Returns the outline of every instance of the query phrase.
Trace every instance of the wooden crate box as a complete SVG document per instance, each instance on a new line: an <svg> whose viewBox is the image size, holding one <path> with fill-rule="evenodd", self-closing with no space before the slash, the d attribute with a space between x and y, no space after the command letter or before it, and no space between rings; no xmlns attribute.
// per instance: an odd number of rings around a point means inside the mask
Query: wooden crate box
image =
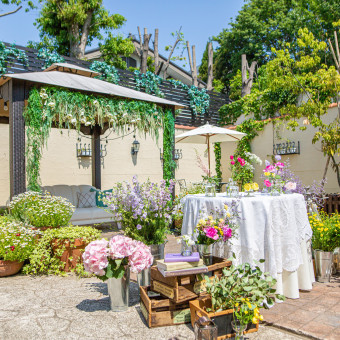
<svg viewBox="0 0 340 340"><path fill-rule="evenodd" d="M149 328L176 325L186 323L190 323L191 319L191 315L188 301L183 303L177 304L173 302L169 299L161 296L149 297L148 292L152 288L144 286L146 287L140 287L140 292L141 300L140 305L141 311Z"/></svg>

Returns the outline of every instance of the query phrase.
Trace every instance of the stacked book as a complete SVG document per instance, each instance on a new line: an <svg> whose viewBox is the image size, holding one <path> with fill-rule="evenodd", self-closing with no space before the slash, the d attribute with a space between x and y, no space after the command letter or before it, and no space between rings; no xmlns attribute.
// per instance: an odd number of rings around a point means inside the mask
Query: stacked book
<svg viewBox="0 0 340 340"><path fill-rule="evenodd" d="M189 256L183 256L179 253L172 253L166 254L164 260L157 260L157 267L160 273L165 277L171 277L178 276L191 275L203 273L208 272L208 267L203 264L203 260L200 257L198 252L194 252Z"/></svg>

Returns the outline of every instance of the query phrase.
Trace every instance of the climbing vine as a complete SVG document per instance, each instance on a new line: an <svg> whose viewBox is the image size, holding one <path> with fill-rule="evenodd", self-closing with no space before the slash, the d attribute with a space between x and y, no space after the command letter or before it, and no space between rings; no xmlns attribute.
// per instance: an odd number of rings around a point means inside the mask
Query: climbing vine
<svg viewBox="0 0 340 340"><path fill-rule="evenodd" d="M120 80L118 73L118 71L115 66L110 65L105 62L97 61L95 61L91 63L90 68L92 70L100 73L101 74L95 78L102 80L113 83L117 85Z"/></svg>
<svg viewBox="0 0 340 340"><path fill-rule="evenodd" d="M9 47L7 47L4 43L0 41L0 76L1 76L6 73L8 65L9 64L11 63L11 60L20 60L25 65L27 65L28 61L28 60L27 56L25 52L16 48L14 44L13 44Z"/></svg>
<svg viewBox="0 0 340 340"><path fill-rule="evenodd" d="M149 71L148 70L145 74L140 72L139 70L135 70L134 73L136 85L136 89L140 92L143 88L144 89L146 93L150 94L155 95L162 98L164 97L164 93L160 90L159 85L163 82L162 78Z"/></svg>
<svg viewBox="0 0 340 340"><path fill-rule="evenodd" d="M220 180L222 179L221 161L221 143L215 143L214 145L215 163L215 169L217 178Z"/></svg>
<svg viewBox="0 0 340 340"><path fill-rule="evenodd" d="M206 113L208 111L209 107L210 97L206 90L207 89L199 89L198 87L192 86L190 87L187 85L178 80L171 79L167 80L167 81L171 83L175 88L179 87L187 91L190 101L190 107L195 115L202 115Z"/></svg>
<svg viewBox="0 0 340 340"><path fill-rule="evenodd" d="M42 149L46 144L53 123L56 127L80 130L81 125L92 126L99 124L102 128L106 123L118 133L126 133L129 126L143 134L150 133L157 141L159 136L159 129L163 127L162 123L163 109L155 104L147 102L104 97L75 92L66 89L53 87L44 87L40 89L34 87L30 93L28 100L28 104L24 112L26 127L27 140L26 147L28 188L32 190L40 191L39 180L40 161L42 154Z"/></svg>
<svg viewBox="0 0 340 340"><path fill-rule="evenodd" d="M43 69L45 69L52 65L54 63L60 63L65 62L65 61L64 57L60 56L57 52L53 51L50 51L50 50L46 48L42 48L38 50L38 54L37 55L38 59L40 59L44 61L44 64Z"/></svg>
<svg viewBox="0 0 340 340"><path fill-rule="evenodd" d="M176 167L176 163L173 159L174 138L175 136L175 118L173 115L172 111L169 109L165 111L163 119L163 178L167 180L174 178L174 172Z"/></svg>

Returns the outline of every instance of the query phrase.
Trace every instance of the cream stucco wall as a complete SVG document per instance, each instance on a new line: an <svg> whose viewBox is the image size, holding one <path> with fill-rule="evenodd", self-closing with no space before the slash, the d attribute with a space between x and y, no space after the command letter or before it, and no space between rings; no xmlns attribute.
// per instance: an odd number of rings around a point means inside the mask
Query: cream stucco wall
<svg viewBox="0 0 340 340"><path fill-rule="evenodd" d="M133 175L138 175L139 181L144 181L149 178L156 183L162 179L162 165L159 148L163 149L162 130L158 143L149 136L135 135L140 143L140 149L136 157L131 155L131 147L134 139L132 134L124 137L109 141L107 145L107 156L102 159L102 189L109 189L117 182L126 180L131 181ZM41 163L41 179L42 185L70 184L92 184L91 158L76 158L77 131L52 129L48 142L47 148L44 148ZM175 148L182 149L183 158L177 162L176 179L185 179L187 183L200 181L203 173L196 163L195 148L207 166L206 145L198 145L183 143L178 143ZM5 124L0 124L0 206L5 205L9 197L9 126ZM108 132L102 137L111 139L119 137L113 133ZM215 164L214 155L212 149L211 166L214 174ZM176 135L188 130L176 129ZM82 138L82 142L91 143L90 139Z"/></svg>
<svg viewBox="0 0 340 340"><path fill-rule="evenodd" d="M274 121L267 124L263 131L259 133L259 136L255 137L251 144L252 152L259 156L263 160L267 159L270 161L273 154L273 144L283 143L289 140L297 142L300 141L300 154L285 155L281 156L283 161L289 160L291 167L295 174L299 176L305 185L311 185L314 180L319 181L322 179L326 163L326 158L321 151L320 141L312 145L312 140L316 130L307 124L307 130L303 131L297 130L294 132L289 130L283 125L279 125ZM224 181L230 177L230 173L228 169L229 157L235 151L235 146L226 143L222 143L222 155L223 175ZM326 192L330 193L339 192L339 187L335 174L330 165L327 174L327 182L325 186ZM324 122L331 122L337 114L337 108L331 108L327 116L322 118ZM260 177L264 166L255 166L255 181L262 184Z"/></svg>

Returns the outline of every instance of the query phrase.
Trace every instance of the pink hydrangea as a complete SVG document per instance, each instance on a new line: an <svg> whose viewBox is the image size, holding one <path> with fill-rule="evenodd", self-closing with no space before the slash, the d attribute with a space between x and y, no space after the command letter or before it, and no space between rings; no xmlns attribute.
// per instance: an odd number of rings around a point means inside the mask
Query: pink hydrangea
<svg viewBox="0 0 340 340"><path fill-rule="evenodd" d="M219 236L218 237L218 233L216 229L212 227L208 228L205 228L204 231L207 237L212 239L214 240L218 240Z"/></svg>
<svg viewBox="0 0 340 340"><path fill-rule="evenodd" d="M268 187L271 187L272 185L272 184L269 180L265 179L267 180L264 180L264 184Z"/></svg>
<svg viewBox="0 0 340 340"><path fill-rule="evenodd" d="M133 253L135 246L135 241L128 237L122 235L118 235L113 237L112 237L109 243L109 254L112 259L121 259L125 257L129 257Z"/></svg>
<svg viewBox="0 0 340 340"><path fill-rule="evenodd" d="M153 263L153 257L151 253L150 248L143 243L138 241L135 241L135 247L133 252L129 258L129 263L131 272L139 273L145 269L150 267Z"/></svg>
<svg viewBox="0 0 340 340"><path fill-rule="evenodd" d="M107 247L109 242L104 239L100 240L94 241L87 245L84 252L82 257L85 270L90 273L94 273L96 275L101 276L105 275L105 269L108 265L108 249Z"/></svg>
<svg viewBox="0 0 340 340"><path fill-rule="evenodd" d="M222 228L223 232L223 241L226 242L230 237L231 239L232 233L232 229L230 228L226 225L227 226L225 226Z"/></svg>

